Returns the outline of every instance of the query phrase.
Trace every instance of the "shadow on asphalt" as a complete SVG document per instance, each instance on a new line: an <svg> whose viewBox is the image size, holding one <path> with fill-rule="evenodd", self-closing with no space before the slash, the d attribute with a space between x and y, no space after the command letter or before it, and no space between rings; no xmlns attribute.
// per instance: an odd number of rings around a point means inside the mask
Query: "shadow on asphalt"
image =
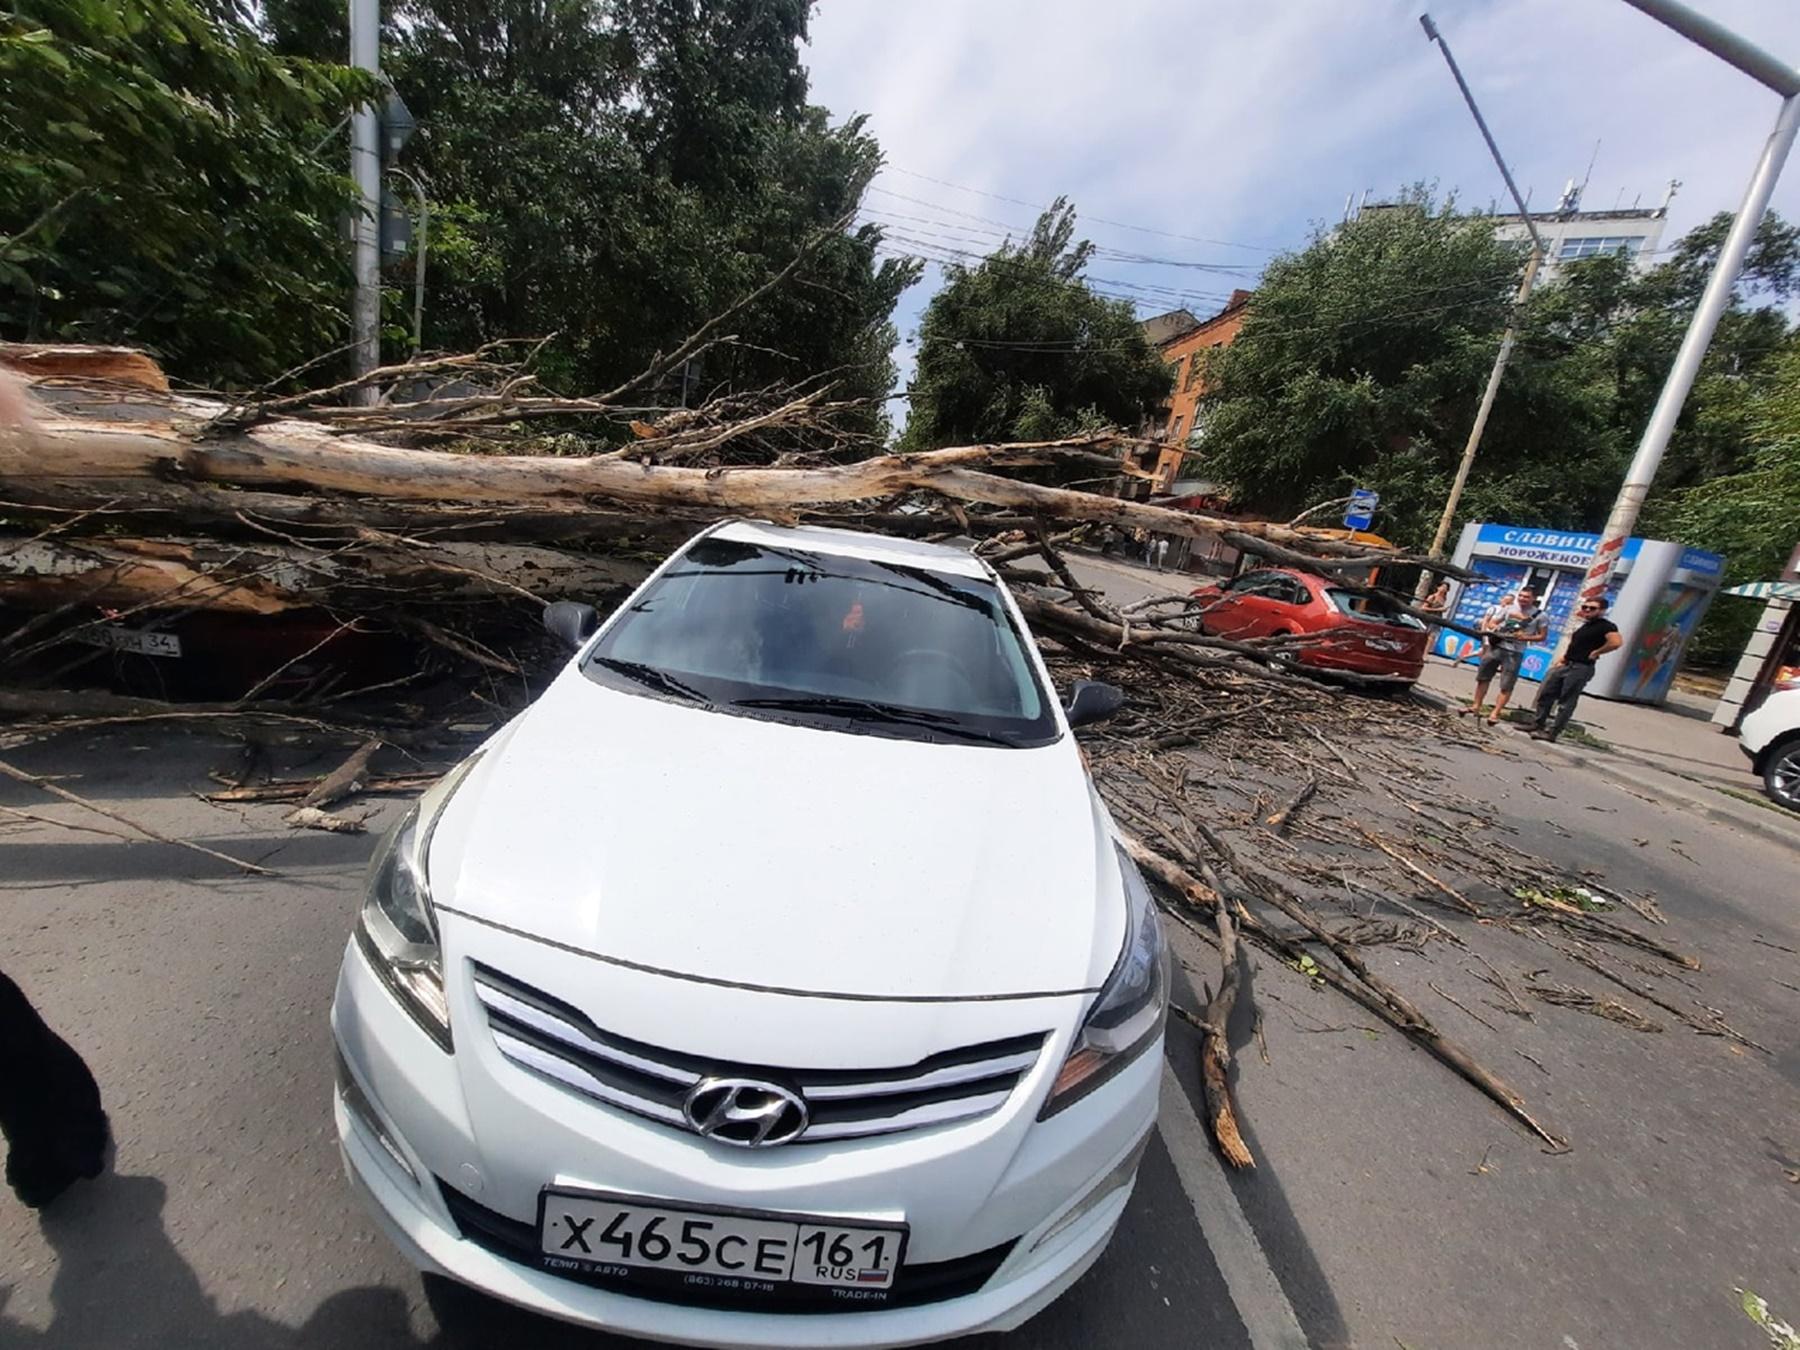
<svg viewBox="0 0 1800 1350"><path fill-rule="evenodd" d="M71 1192L42 1216L42 1229L57 1254L50 1325L41 1331L7 1319L0 1289L0 1342L13 1350L128 1350L132 1347L180 1347L184 1350L489 1350L493 1347L529 1345L538 1350L624 1350L641 1344L542 1319L442 1281L427 1280L427 1298L443 1329L421 1339L412 1332L405 1293L390 1286L346 1290L327 1298L304 1324L294 1329L253 1312L222 1312L202 1288L199 1278L174 1247L163 1226L164 1184L151 1176L112 1176Z"/></svg>
<svg viewBox="0 0 1800 1350"><path fill-rule="evenodd" d="M42 1231L57 1255L49 1326L40 1330L6 1317L7 1289L0 1285L0 1344L13 1350L395 1350L648 1350L648 1343L601 1333L538 1316L444 1279L426 1276L422 1286L437 1328L422 1337L413 1331L405 1290L391 1285L346 1289L327 1298L304 1324L293 1328L252 1311L222 1312L174 1245L164 1227L165 1184L149 1175L108 1175L96 1183L79 1185L41 1216ZM1140 1172L1140 1189L1111 1247L1092 1271L1052 1309L1011 1335L982 1337L958 1344L1002 1350L1076 1350L1112 1344L1172 1345L1199 1342L1226 1350L1249 1345L1226 1290L1183 1203L1172 1162L1157 1138Z"/></svg>
<svg viewBox="0 0 1800 1350"><path fill-rule="evenodd" d="M1351 1345L1342 1312L1305 1233L1294 1214L1279 1177L1245 1113L1238 1112L1239 1130L1257 1161L1255 1171L1241 1174L1219 1164L1310 1344L1318 1350L1334 1350ZM1240 947L1240 986L1226 1030L1234 1058L1230 1077L1235 1088L1244 1054L1253 1053L1258 1003L1255 990L1256 965ZM1182 1021L1171 1017L1167 1031L1167 1057L1198 1119L1205 1122L1207 1114L1200 1084L1200 1035ZM1201 986L1208 995L1219 978L1216 961L1204 968L1183 963L1188 977L1173 981L1172 1000L1195 1015L1203 1011Z"/></svg>
<svg viewBox="0 0 1800 1350"><path fill-rule="evenodd" d="M1336 1299L1313 1250L1290 1205L1278 1174L1274 1171L1250 1121L1239 1112L1239 1129L1258 1164L1255 1173L1237 1173L1226 1167L1226 1178L1313 1347L1324 1350L1350 1345L1349 1335ZM1232 1079L1235 1088L1242 1056L1249 1051L1256 1025L1255 965L1240 952L1240 990L1226 1031L1234 1056ZM1195 1036L1195 1059L1198 1055L1198 1040Z"/></svg>
<svg viewBox="0 0 1800 1350"><path fill-rule="evenodd" d="M150 841L78 842L82 836L58 831L56 842L31 843L7 841L7 883L42 882L74 885L121 880L223 883L243 879L261 886L280 885L282 877L258 877L238 872L228 864L179 847ZM282 873L323 867L363 865L375 845L376 834L350 835L311 831L286 830L280 833L195 835L189 841ZM97 823L124 830L103 820Z"/></svg>

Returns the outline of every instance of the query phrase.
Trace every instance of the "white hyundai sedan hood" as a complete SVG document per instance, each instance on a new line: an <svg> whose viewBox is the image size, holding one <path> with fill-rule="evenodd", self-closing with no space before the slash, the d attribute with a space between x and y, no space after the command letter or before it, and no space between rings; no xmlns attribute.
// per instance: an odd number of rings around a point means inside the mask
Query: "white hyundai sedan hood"
<svg viewBox="0 0 1800 1350"><path fill-rule="evenodd" d="M493 744L452 800L433 835L428 877L436 903L452 912L597 956L686 977L771 989L883 998L969 998L1078 991L1098 987L1116 958L1125 925L1121 883L1105 817L1093 797L1071 737L1039 749L937 744L801 727L705 710L599 687L570 668Z"/></svg>

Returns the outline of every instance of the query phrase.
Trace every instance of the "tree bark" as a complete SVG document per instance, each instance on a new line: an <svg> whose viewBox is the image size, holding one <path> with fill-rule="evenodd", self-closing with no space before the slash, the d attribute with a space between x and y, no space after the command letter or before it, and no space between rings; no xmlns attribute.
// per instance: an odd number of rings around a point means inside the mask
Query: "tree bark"
<svg viewBox="0 0 1800 1350"><path fill-rule="evenodd" d="M1239 984L1239 966L1237 940L1229 905L1217 905L1214 909L1221 964L1221 986L1206 1007L1201 1023L1203 1036L1201 1047L1202 1084L1211 1132L1222 1155L1233 1167L1254 1169L1255 1159L1241 1135L1230 1087L1230 1073L1233 1055L1227 1031Z"/></svg>
<svg viewBox="0 0 1800 1350"><path fill-rule="evenodd" d="M365 613L400 598L409 606L432 602L528 599L542 603L561 598L593 599L633 586L648 573L648 564L628 558L595 556L535 546L484 543L411 541L396 535L365 532L313 546L262 539L239 541L186 537L152 539L123 537L11 539L0 533L0 602L43 611L63 605L96 605L119 611L203 608L217 613L272 614L299 608L340 606Z"/></svg>
<svg viewBox="0 0 1800 1350"><path fill-rule="evenodd" d="M397 448L331 432L315 423L289 419L203 437L203 424L227 410L215 401L175 396L166 410L128 421L72 417L48 407L30 432L0 435L0 491L10 500L52 507L127 507L142 496L179 512L193 488L238 488L284 495L332 494L381 503L406 503L413 521L467 517L469 506L575 511L599 505L786 517L798 509L878 501L918 491L1053 519L1107 523L1195 539L1228 530L1321 556L1366 556L1367 547L1326 540L1273 523L1244 522L1021 481L987 472L988 468L1065 461L1124 444L1127 438L1101 435L1015 445L972 445L909 455L890 454L823 468L693 468L652 465L609 456L483 455Z"/></svg>

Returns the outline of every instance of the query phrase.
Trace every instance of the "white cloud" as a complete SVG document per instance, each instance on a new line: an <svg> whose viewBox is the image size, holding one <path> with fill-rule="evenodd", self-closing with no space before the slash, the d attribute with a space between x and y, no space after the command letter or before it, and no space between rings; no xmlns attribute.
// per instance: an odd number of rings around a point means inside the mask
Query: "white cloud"
<svg viewBox="0 0 1800 1350"><path fill-rule="evenodd" d="M1417 3L1326 4L1321 0L1221 0L1203 5L1130 0L820 0L811 29L813 97L840 118L864 111L892 166L878 186L932 206L872 194L872 209L927 219L891 223L894 230L937 245L981 250L997 223L1029 225L1033 209L926 181L916 174L1038 204L1066 192L1084 216L1083 233L1110 247L1186 261L1259 266L1270 254L1097 224L1093 217L1270 249L1303 246L1311 222L1336 219L1349 192L1384 197L1413 180L1435 181L1473 205L1504 197L1504 187L1437 51L1421 33ZM1430 6L1533 206L1552 204L1568 178L1582 178L1597 139L1601 144L1585 206L1660 202L1670 178L1683 180L1664 242L1737 201L1777 109L1777 96L1619 0L1437 0ZM1795 64L1800 64L1800 7L1757 0L1705 0L1708 14ZM1203 311L1234 284L1231 276L1107 260L1089 270L1136 285L1194 292L1188 307ZM1792 165L1774 197L1776 210L1800 219L1800 164ZM908 335L936 278L934 272L903 301L898 323Z"/></svg>

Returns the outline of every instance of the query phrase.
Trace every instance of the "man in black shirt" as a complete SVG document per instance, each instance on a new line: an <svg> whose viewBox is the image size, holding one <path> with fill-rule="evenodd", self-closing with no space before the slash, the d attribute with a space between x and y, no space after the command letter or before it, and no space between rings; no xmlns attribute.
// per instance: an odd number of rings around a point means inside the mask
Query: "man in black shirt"
<svg viewBox="0 0 1800 1350"><path fill-rule="evenodd" d="M1551 668L1542 682L1535 707L1534 726L1530 734L1535 739L1555 741L1569 721L1582 691L1593 675L1598 657L1618 648L1623 640L1615 625L1604 616L1608 603L1603 599L1583 599L1576 610L1581 622L1570 638L1563 659Z"/></svg>

